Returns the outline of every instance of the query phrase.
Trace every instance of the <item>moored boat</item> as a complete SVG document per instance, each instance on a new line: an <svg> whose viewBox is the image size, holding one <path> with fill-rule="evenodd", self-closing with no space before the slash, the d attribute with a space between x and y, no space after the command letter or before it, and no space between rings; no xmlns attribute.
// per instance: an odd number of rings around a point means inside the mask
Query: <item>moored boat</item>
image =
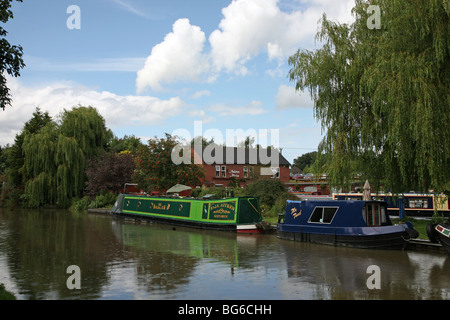
<svg viewBox="0 0 450 320"><path fill-rule="evenodd" d="M218 199L207 199L187 198L160 196L151 196L128 194L120 194L116 202L111 211L111 214L122 217L130 217L142 219L147 219L175 225L182 225L192 227L208 229L214 229L242 233L262 233L269 230L270 226L267 222L263 221L257 198L253 197L238 197Z"/></svg>
<svg viewBox="0 0 450 320"><path fill-rule="evenodd" d="M345 246L363 248L390 249L404 249L411 239L418 237L418 232L414 230L411 223L393 225L387 212L387 203L379 201L351 201L343 200L321 201L292 201L288 200L283 222L280 216L277 228L277 234L279 238L305 242L310 242L340 246Z"/></svg>
<svg viewBox="0 0 450 320"><path fill-rule="evenodd" d="M450 255L450 221L446 222L448 223L428 224L427 227L427 234L431 242L436 243L440 243L444 248L449 255Z"/></svg>

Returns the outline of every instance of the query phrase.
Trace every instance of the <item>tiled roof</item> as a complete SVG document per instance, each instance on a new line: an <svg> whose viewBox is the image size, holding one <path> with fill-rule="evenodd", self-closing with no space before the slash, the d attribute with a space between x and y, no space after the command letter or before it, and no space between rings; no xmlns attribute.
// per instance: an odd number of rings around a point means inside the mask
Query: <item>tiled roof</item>
<svg viewBox="0 0 450 320"><path fill-rule="evenodd" d="M206 146L202 146L202 162L206 164L236 164L259 165L282 166L290 166L290 164L278 150L271 148L250 148L228 147L213 145ZM199 152L194 148L194 153L199 154Z"/></svg>

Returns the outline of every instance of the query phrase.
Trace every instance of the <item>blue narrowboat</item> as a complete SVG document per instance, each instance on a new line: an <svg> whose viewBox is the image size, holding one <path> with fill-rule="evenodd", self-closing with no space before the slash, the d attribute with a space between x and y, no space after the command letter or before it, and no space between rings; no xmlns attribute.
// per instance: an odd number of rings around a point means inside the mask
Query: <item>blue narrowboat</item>
<svg viewBox="0 0 450 320"><path fill-rule="evenodd" d="M418 237L418 233L409 222L404 224L393 225L388 214L387 202L375 201L333 200L329 201L294 201L288 200L285 214L280 216L277 226L277 234L279 238L305 242L311 242L331 245L363 248L386 249L404 249L410 240Z"/></svg>

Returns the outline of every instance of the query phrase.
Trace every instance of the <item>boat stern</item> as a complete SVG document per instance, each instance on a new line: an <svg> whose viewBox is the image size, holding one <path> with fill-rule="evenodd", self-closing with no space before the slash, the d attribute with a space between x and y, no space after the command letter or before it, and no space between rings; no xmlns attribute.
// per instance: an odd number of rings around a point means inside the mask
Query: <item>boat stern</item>
<svg viewBox="0 0 450 320"><path fill-rule="evenodd" d="M123 203L125 195L121 193L117 198L115 203L110 212L111 215L115 215L120 214L122 213Z"/></svg>
<svg viewBox="0 0 450 320"><path fill-rule="evenodd" d="M266 233L272 230L271 224L265 221L255 223L251 224L240 224L236 226L236 229L237 233L252 234L259 234Z"/></svg>

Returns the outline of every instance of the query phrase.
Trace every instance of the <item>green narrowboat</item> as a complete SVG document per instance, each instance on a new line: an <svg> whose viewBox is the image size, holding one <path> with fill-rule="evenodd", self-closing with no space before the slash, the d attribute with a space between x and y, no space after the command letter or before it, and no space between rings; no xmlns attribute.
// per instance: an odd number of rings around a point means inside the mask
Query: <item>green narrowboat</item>
<svg viewBox="0 0 450 320"><path fill-rule="evenodd" d="M269 230L270 226L267 222L263 221L257 198L253 197L237 197L218 199L205 199L159 196L150 196L130 194L120 194L117 199L115 204L111 210L111 214L122 217L128 217L153 220L176 225L181 225L199 228L221 230L242 233L263 233Z"/></svg>

